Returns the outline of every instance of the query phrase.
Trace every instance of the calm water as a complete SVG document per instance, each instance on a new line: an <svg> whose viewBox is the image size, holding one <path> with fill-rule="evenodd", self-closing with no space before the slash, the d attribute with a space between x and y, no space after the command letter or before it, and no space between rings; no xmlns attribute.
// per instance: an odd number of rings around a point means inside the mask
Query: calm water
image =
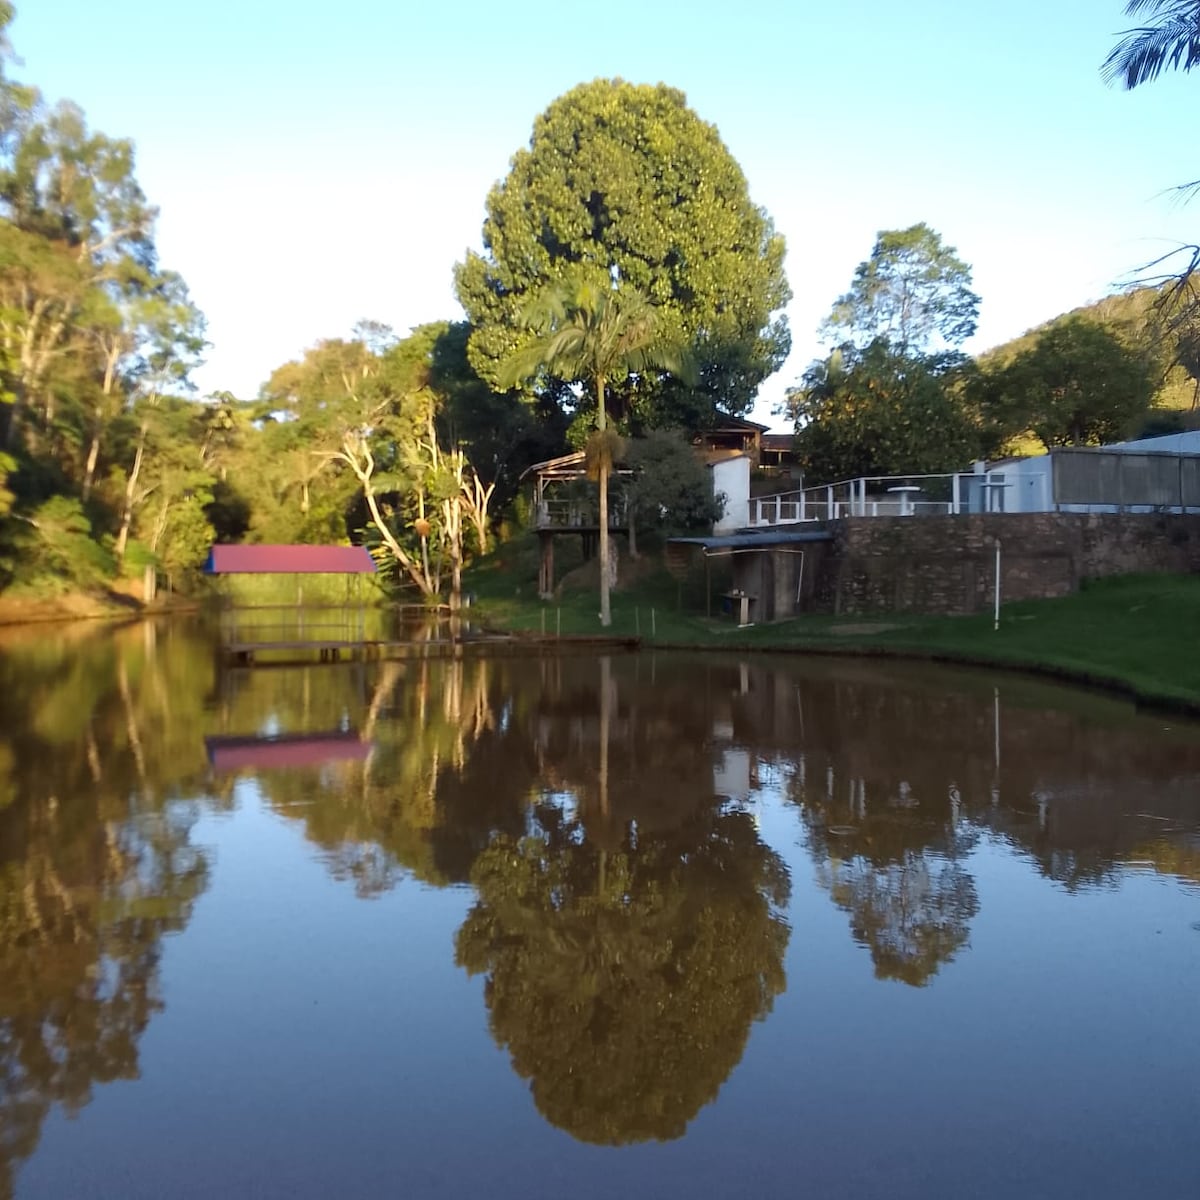
<svg viewBox="0 0 1200 1200"><path fill-rule="evenodd" d="M182 624L44 633L0 645L0 1197L708 1197L1196 1197L1200 1180L1200 731L1088 694L974 674L847 663L659 655L331 666L219 673L202 630Z"/></svg>

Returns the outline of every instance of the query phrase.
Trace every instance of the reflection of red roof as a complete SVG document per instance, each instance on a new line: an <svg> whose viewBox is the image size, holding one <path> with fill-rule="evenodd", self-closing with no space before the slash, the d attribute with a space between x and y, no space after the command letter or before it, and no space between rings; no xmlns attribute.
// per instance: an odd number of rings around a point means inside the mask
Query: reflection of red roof
<svg viewBox="0 0 1200 1200"><path fill-rule="evenodd" d="M208 574L355 574L374 573L377 568L367 549L360 546L300 545L230 545L212 545L205 568Z"/></svg>
<svg viewBox="0 0 1200 1200"><path fill-rule="evenodd" d="M330 761L363 761L371 751L371 743L362 741L357 733L334 732L308 735L286 735L274 737L211 737L205 739L209 762L216 771L229 772L247 769L263 769L317 766Z"/></svg>

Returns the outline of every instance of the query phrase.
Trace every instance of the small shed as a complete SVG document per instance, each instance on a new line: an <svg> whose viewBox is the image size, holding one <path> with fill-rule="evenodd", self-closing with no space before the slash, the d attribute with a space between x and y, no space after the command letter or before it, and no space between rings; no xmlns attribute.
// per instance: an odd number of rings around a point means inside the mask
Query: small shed
<svg viewBox="0 0 1200 1200"><path fill-rule="evenodd" d="M827 529L801 531L744 532L704 537L680 537L668 539L668 552L677 546L680 553L700 552L705 565L706 610L711 613L712 588L709 568L712 558L727 559L731 567L732 586L718 598L741 625L791 618L802 611L813 599L820 560L834 535Z"/></svg>
<svg viewBox="0 0 1200 1200"><path fill-rule="evenodd" d="M218 577L239 576L279 576L297 579L295 604L235 605L227 595L222 616L222 637L227 653L239 662L253 662L256 651L314 649L324 658L338 658L342 651L361 646L365 634L361 579L377 572L375 561L365 547L332 545L213 544L204 567L205 573ZM346 592L342 603L319 605L339 611L340 618L332 622L323 618L316 623L306 621L302 578L309 576L340 576L346 579ZM260 614L272 610L290 615L290 621L265 623ZM255 610L255 617L239 619L238 610Z"/></svg>

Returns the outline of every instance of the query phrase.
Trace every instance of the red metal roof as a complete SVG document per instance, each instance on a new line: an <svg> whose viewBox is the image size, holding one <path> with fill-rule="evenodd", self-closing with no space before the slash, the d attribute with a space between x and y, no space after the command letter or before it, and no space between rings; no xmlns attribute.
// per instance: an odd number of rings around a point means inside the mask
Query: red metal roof
<svg viewBox="0 0 1200 1200"><path fill-rule="evenodd" d="M210 763L215 771L226 772L250 769L292 768L314 766L333 761L363 761L371 751L371 743L361 740L356 733L339 732L305 735L285 735L274 737L206 737L206 747Z"/></svg>
<svg viewBox="0 0 1200 1200"><path fill-rule="evenodd" d="M228 574L356 574L375 573L376 566L368 551L362 546L300 545L254 545L231 544L212 546L205 568L206 573L219 575Z"/></svg>

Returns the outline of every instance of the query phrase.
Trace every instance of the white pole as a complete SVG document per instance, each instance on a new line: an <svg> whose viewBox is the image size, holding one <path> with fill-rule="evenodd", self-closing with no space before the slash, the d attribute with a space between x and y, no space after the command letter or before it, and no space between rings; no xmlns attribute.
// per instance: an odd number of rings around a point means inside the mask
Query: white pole
<svg viewBox="0 0 1200 1200"><path fill-rule="evenodd" d="M994 591L994 631L998 631L999 627L1001 584L1001 545L1000 538L995 539L995 568Z"/></svg>

